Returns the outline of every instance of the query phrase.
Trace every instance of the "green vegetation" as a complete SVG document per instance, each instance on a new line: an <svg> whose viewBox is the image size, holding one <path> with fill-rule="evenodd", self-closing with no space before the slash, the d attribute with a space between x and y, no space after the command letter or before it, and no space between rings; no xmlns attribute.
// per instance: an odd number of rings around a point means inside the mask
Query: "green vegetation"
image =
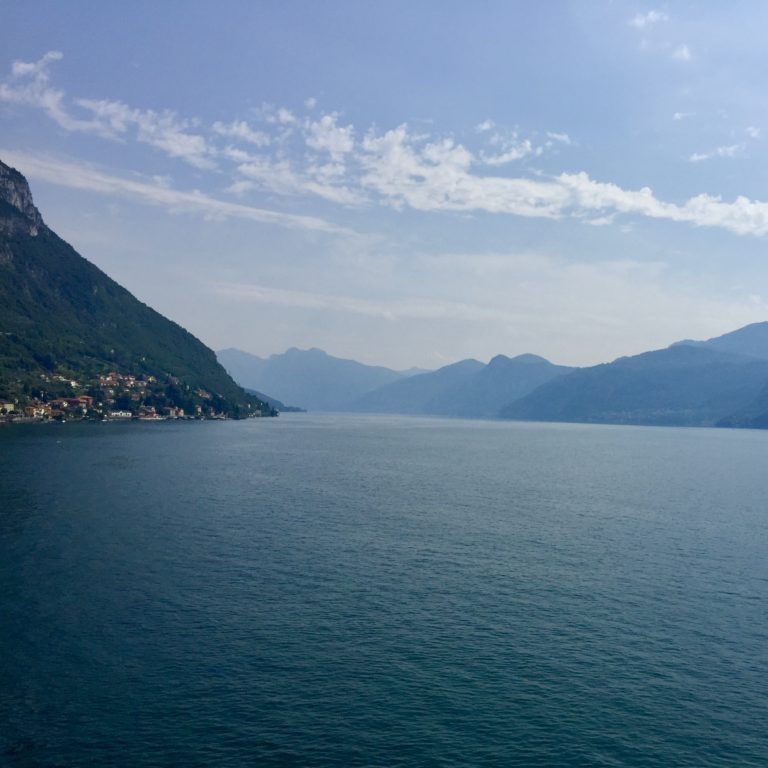
<svg viewBox="0 0 768 768"><path fill-rule="evenodd" d="M214 353L186 330L146 306L84 258L44 225L34 226L29 209L24 212L10 202L19 199L19 190L29 196L24 178L0 162L0 181L6 181L5 190L0 184L0 399L23 404L88 393L107 407L125 407L137 412L140 407L181 407L187 414L222 415L238 419L257 414L274 415L273 408L238 386L218 363ZM139 398L117 399L122 396L114 387L112 396L105 392L101 378L113 372L144 382Z"/></svg>

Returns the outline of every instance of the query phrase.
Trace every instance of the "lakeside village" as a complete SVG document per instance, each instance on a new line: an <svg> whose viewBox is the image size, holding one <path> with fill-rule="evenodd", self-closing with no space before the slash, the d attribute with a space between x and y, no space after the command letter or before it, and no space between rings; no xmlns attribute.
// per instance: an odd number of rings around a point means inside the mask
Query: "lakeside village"
<svg viewBox="0 0 768 768"><path fill-rule="evenodd" d="M17 422L89 420L126 420L159 421L177 419L228 419L227 415L221 408L220 400L202 388L192 389L170 375L165 383L152 376L136 376L110 372L88 382L80 382L60 374L40 374L40 386L32 388L29 395L22 402L0 398L0 422ZM261 416L261 412L255 411L252 416Z"/></svg>

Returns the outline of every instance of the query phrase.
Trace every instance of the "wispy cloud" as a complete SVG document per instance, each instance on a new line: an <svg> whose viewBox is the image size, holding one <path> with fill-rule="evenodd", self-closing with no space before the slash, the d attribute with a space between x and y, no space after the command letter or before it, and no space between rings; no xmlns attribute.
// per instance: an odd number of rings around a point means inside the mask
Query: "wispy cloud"
<svg viewBox="0 0 768 768"><path fill-rule="evenodd" d="M315 196L330 204L355 207L377 205L433 212L481 213L556 219L570 217L605 226L626 215L725 229L738 234L768 235L768 203L738 197L730 202L708 195L698 195L678 203L659 200L648 186L635 191L592 178L586 172L545 175L524 172L527 159L541 156L556 144L566 148L572 141L563 131L523 136L516 130L503 129L487 119L472 131L469 146L453 137L411 131L406 123L385 131L345 124L338 113L304 116L285 107L263 106L252 121L217 121L207 128L195 120L179 117L174 112L137 109L116 100L78 98L70 103L50 84L49 67L62 56L52 51L35 63L15 62L8 77L0 85L0 100L41 109L62 127L122 141L134 139L203 170L216 170L217 183L228 172L228 192L242 199L260 190L288 197ZM220 216L234 216L324 231L341 231L320 218L284 214L238 202L227 202L199 192L187 192L106 175L80 166L74 177L85 188L116 194L129 194L153 203ZM690 155L690 162L739 156L745 145L737 143ZM25 157L25 165L63 184L64 175L55 171L56 162ZM521 170L503 173L514 162Z"/></svg>
<svg viewBox="0 0 768 768"><path fill-rule="evenodd" d="M690 49L687 44L680 44L673 50L672 57L677 60L686 62L691 60L692 56Z"/></svg>
<svg viewBox="0 0 768 768"><path fill-rule="evenodd" d="M518 142L511 143L505 146L501 152L497 154L493 154L486 152L480 152L480 158L485 165L494 166L501 166L524 158L532 154L541 154L541 147L535 148L529 138Z"/></svg>
<svg viewBox="0 0 768 768"><path fill-rule="evenodd" d="M570 146L572 143L571 137L567 133L563 132L556 132L548 131L546 135L552 141L564 144L565 145Z"/></svg>
<svg viewBox="0 0 768 768"><path fill-rule="evenodd" d="M135 130L135 137L138 142L148 144L163 151L171 157L179 158L200 169L211 169L217 166L211 155L215 154L205 138L198 133L191 133L188 129L194 126L194 121L180 119L173 111L158 112L132 108L122 102L106 100L77 99L76 104L93 115L93 122L99 126L99 134L119 137L124 136L131 129Z"/></svg>
<svg viewBox="0 0 768 768"><path fill-rule="evenodd" d="M323 115L318 121L310 121L307 126L306 146L319 151L327 152L333 160L339 161L354 149L354 129L352 125L342 126L337 125L338 114Z"/></svg>
<svg viewBox="0 0 768 768"><path fill-rule="evenodd" d="M653 26L660 22L667 21L669 17L666 13L655 10L651 10L644 14L638 13L630 19L629 24L634 27L640 29Z"/></svg>
<svg viewBox="0 0 768 768"><path fill-rule="evenodd" d="M74 114L67 104L64 92L50 85L49 66L64 56L59 51L49 51L39 61L30 63L17 61L12 64L11 76L0 84L0 101L40 108L64 130L95 134L104 138L121 139L133 128L137 141L159 148L172 157L181 158L198 168L211 169L216 165L210 157L211 152L203 135L187 132L193 121L182 120L170 111L160 113L132 108L118 101L85 99L76 99L75 105L88 116Z"/></svg>
<svg viewBox="0 0 768 768"><path fill-rule="evenodd" d="M768 204L739 197L734 202L724 202L718 197L702 194L691 198L681 205L662 201L656 198L649 186L638 190L626 190L614 184L592 180L587 173L563 174L547 180L478 175L472 172L473 156L463 147L448 140L421 146L410 137L405 125L379 136L368 135L363 143L365 172L362 184L378 193L390 204L428 211L480 211L530 217L559 218L569 216L602 218L611 214L626 214L727 229L738 234L768 235Z"/></svg>
<svg viewBox="0 0 768 768"><path fill-rule="evenodd" d="M217 283L215 287L216 292L231 298L281 306L355 314L392 320L403 319L424 319L433 320L446 319L472 321L491 320L509 322L522 319L522 315L499 308L491 308L463 302L430 299L422 297L395 299L389 301L364 299L343 295L283 289L255 284L231 283Z"/></svg>
<svg viewBox="0 0 768 768"><path fill-rule="evenodd" d="M745 150L744 144L735 144L720 146L710 151L701 153L694 153L689 156L688 161L694 163L701 162L715 158L733 158L743 154Z"/></svg>
<svg viewBox="0 0 768 768"><path fill-rule="evenodd" d="M12 64L11 75L13 79L31 78L35 80L47 81L48 77L48 67L51 62L58 61L63 58L62 52L56 50L52 50L43 55L38 61L32 62L14 61Z"/></svg>
<svg viewBox="0 0 768 768"><path fill-rule="evenodd" d="M173 189L164 179L153 182L131 179L107 174L85 165L0 148L0 153L4 161L20 170L27 177L65 187L84 190L127 198L139 202L162 207L174 213L195 213L214 219L239 218L291 228L339 234L352 234L349 230L336 226L317 217L293 215L217 199L196 190L188 191Z"/></svg>
<svg viewBox="0 0 768 768"><path fill-rule="evenodd" d="M364 204L366 195L360 190L354 190L342 183L336 183L346 175L344 167L330 163L308 166L300 171L295 170L291 162L286 159L273 160L269 156L254 157L237 167L237 172L244 178L231 185L230 190L240 192L261 188L282 195L314 195L333 203L352 206ZM249 182L248 186L241 182Z"/></svg>
<svg viewBox="0 0 768 768"><path fill-rule="evenodd" d="M14 61L11 68L11 74L6 80L0 83L0 101L23 106L38 108L65 130L93 133L103 136L111 136L111 132L97 120L72 117L65 105L65 95L63 91L50 86L49 68L52 63L63 59L63 54L58 51L49 51L36 62Z"/></svg>
<svg viewBox="0 0 768 768"><path fill-rule="evenodd" d="M213 131L219 135L236 139L252 144L258 147L267 147L270 143L270 139L269 135L262 131L255 130L246 122L241 120L239 121L234 121L228 124L218 121L214 123L212 127Z"/></svg>

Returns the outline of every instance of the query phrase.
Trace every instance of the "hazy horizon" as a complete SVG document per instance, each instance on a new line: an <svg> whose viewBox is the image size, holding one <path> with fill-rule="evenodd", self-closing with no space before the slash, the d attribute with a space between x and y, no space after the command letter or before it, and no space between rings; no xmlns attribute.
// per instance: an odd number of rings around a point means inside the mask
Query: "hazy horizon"
<svg viewBox="0 0 768 768"><path fill-rule="evenodd" d="M308 352L317 351L336 358L341 357L318 347L298 347L294 345L283 350L265 354L260 354L241 348L233 346L222 347L215 350L217 355L231 350L261 359L267 359L271 357L279 357L291 351ZM488 364L492 359L500 355L512 358L520 356L531 355L543 357L534 351L525 351L505 356L503 352L494 354L487 358L479 358L471 354L468 358L458 358L443 365L451 365L469 359L474 359L484 364ZM683 342L702 342L708 341L712 339L681 339L675 340L672 344ZM425 369L413 366L407 369L392 369L406 372L413 370L419 370L425 372L430 372L436 369ZM618 358L613 358L609 360L601 360L594 364L598 364L611 362ZM364 364L376 366L383 364L372 361ZM340 358L357 362L365 362L352 358ZM639 352L649 352L655 350L647 349ZM559 364L558 360L548 360L554 363ZM616 357L623 357L627 355L619 355ZM734 331L741 329L730 329Z"/></svg>
<svg viewBox="0 0 768 768"><path fill-rule="evenodd" d="M203 3L119 6L4 3L0 71L0 159L25 173L45 221L85 256L149 305L190 330L213 349L233 347L264 357L290 349L317 347L334 356L400 370L532 352L564 365L589 365L669 345L683 338L707 339L768 317L768 276L762 267L768 227L766 125L761 73L767 55L760 37L768 12L764 5L610 3L606 1L535 6L494 2L479 11L461 4L372 6L346 2L323 5L232 3L215 13Z"/></svg>

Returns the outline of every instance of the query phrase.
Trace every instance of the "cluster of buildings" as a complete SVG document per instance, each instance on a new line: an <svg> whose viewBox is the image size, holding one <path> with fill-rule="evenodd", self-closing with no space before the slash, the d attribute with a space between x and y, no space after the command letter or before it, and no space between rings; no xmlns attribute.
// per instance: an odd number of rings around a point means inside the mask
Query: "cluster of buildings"
<svg viewBox="0 0 768 768"><path fill-rule="evenodd" d="M160 420L189 418L183 408L172 406L158 409L153 406L140 406L137 411L105 408L101 404L95 405L92 396L79 396L72 398L58 398L45 402L36 399L26 405L21 405L8 401L0 401L0 421L13 422L35 420L65 420L95 418L106 420ZM219 417L214 413L204 413L199 406L195 409L194 418L211 417Z"/></svg>
<svg viewBox="0 0 768 768"><path fill-rule="evenodd" d="M99 402L91 395L82 394L65 397L33 397L25 404L9 401L0 400L0 422L88 419L113 420L127 420L134 419L150 421L192 418L225 418L213 409L198 405L194 405L194 412L186 413L184 409L175 405L159 406L146 404L145 400L152 400L156 390L162 392L164 384L159 385L155 376L138 377L113 371L99 376L94 380L84 385L63 375L41 376L42 385L61 390L61 385L71 390L86 389L100 395ZM211 394L203 390L197 390L193 393L203 400L211 399ZM179 385L178 379L171 379L170 383Z"/></svg>
<svg viewBox="0 0 768 768"><path fill-rule="evenodd" d="M62 398L44 402L35 399L29 404L21 406L9 401L0 401L0 416L9 422L23 419L47 419L64 417L68 414L78 413L82 416L86 414L89 406L78 398Z"/></svg>

